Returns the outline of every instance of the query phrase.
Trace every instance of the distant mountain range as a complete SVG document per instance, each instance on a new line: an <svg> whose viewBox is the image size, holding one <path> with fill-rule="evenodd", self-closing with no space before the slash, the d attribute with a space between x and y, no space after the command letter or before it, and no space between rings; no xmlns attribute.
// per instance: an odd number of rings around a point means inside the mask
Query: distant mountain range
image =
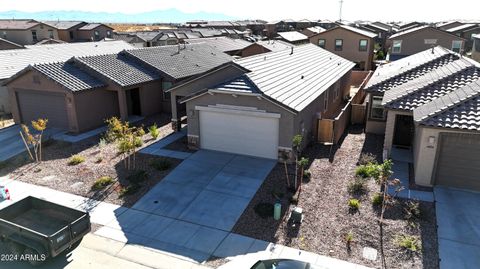
<svg viewBox="0 0 480 269"><path fill-rule="evenodd" d="M16 10L0 12L0 19L26 19L24 18L39 20L75 20L91 22L98 22L137 23L182 23L191 20L234 20L235 18L223 14L202 12L192 13L187 13L174 9L169 9L165 10L159 10L148 12L133 14L98 12L70 11L52 11L32 12L14 11Z"/></svg>

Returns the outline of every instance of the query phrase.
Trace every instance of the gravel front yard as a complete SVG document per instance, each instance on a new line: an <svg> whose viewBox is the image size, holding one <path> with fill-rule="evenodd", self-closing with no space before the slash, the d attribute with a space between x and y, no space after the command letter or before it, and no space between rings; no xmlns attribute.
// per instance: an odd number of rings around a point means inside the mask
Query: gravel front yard
<svg viewBox="0 0 480 269"><path fill-rule="evenodd" d="M59 141L45 142L43 150L43 163L36 164L29 161L26 153L4 163L0 168L0 175L8 175L14 179L71 193L128 207L132 205L182 161L178 159L162 158L140 153L136 153L136 165L135 170L126 170L121 155L117 154L117 146L115 142L103 146L99 146L100 136L96 136L73 144ZM172 133L169 117L165 115L156 115L134 125L142 124L147 127L156 122L159 127L160 135L158 140ZM100 177L110 177L114 181L107 186L96 190L91 188ZM84 161L76 165L68 164L74 154L83 157ZM155 142L147 132L143 137L143 148ZM137 189L130 187L131 193L121 195L129 186L133 186L132 182L139 182ZM153 164L163 164L168 163L170 167L155 168Z"/></svg>
<svg viewBox="0 0 480 269"><path fill-rule="evenodd" d="M379 207L372 205L372 196L381 189L371 178L367 184L367 192L363 195L352 195L347 190L347 185L355 178L355 169L361 153L371 153L381 157L383 136L365 135L360 129L352 128L339 147L332 151L333 161L329 161L329 147L317 145L308 148L304 153L312 162L309 168L312 174L311 179L303 184L298 206L304 209L304 219L300 227L292 227L287 222L288 215L285 208L294 207L290 203L291 193L287 190L284 164L279 164L274 168L237 223L232 232L305 250L376 268L382 268L380 230L378 222L380 211ZM434 204L430 203L420 202L421 218L415 222L417 227L412 227L405 218L404 201L398 199L396 205L386 210L386 222L383 231L383 245L386 268L438 268L438 252ZM270 216L264 219L258 215L255 208L259 203L275 203L276 199L273 194L281 198L283 212L281 221L276 221ZM409 235L417 237L421 243L421 251L411 252L401 248L398 244L398 235ZM375 262L362 257L363 247L370 247L379 251ZM349 198L358 198L361 204L359 211L355 213L348 209ZM352 235L352 243L347 247L346 234Z"/></svg>

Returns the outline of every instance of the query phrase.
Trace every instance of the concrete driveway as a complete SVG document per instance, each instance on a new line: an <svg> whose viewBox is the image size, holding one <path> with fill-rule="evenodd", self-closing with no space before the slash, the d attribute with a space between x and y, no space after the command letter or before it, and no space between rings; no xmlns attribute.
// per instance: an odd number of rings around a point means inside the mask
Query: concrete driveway
<svg viewBox="0 0 480 269"><path fill-rule="evenodd" d="M97 232L97 234L126 242L138 244L179 255L201 263L211 256L228 235L266 177L275 165L277 161L213 151L200 150L189 157L180 164L166 177L138 201L133 207L118 215L115 220Z"/></svg>
<svg viewBox="0 0 480 269"><path fill-rule="evenodd" d="M440 268L444 269L451 268L462 269L473 268L477 268L480 263L480 193L466 191L444 187L436 187L434 191L435 195L438 232L440 264Z"/></svg>

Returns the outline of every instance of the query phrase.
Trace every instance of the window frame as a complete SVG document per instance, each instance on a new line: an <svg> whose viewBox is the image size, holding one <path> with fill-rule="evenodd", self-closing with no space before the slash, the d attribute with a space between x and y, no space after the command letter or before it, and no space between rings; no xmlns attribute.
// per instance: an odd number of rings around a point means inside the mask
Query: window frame
<svg viewBox="0 0 480 269"><path fill-rule="evenodd" d="M112 36L112 32L109 30L106 31L106 36L109 38L113 37Z"/></svg>
<svg viewBox="0 0 480 269"><path fill-rule="evenodd" d="M360 39L359 42L359 51L363 52L368 51L368 39ZM362 41L365 41L366 43L364 47L364 49L362 49Z"/></svg>
<svg viewBox="0 0 480 269"><path fill-rule="evenodd" d="M371 97L371 101L369 117L372 120L381 121L385 121L386 119L386 114L385 107L382 105L381 105L383 98L383 96L379 95L374 95ZM373 112L375 108L382 111L382 116L380 117L375 117ZM377 101L378 99L379 103L375 104L376 99Z"/></svg>
<svg viewBox="0 0 480 269"><path fill-rule="evenodd" d="M50 29L48 30L49 38L54 39L54 33L52 29Z"/></svg>
<svg viewBox="0 0 480 269"><path fill-rule="evenodd" d="M169 92L164 92L167 90L173 87L173 82L169 81L162 81L162 97L164 101L171 100L171 93ZM169 85L167 88L166 85Z"/></svg>
<svg viewBox="0 0 480 269"><path fill-rule="evenodd" d="M393 40L392 44L392 48L391 53L396 54L397 54L401 53L402 47L402 40ZM398 51L395 51L396 44L399 44L398 49Z"/></svg>
<svg viewBox="0 0 480 269"><path fill-rule="evenodd" d="M318 46L324 49L325 49L326 45L326 39L319 39L317 43ZM320 45L320 41L323 41L323 46Z"/></svg>
<svg viewBox="0 0 480 269"><path fill-rule="evenodd" d="M327 89L324 94L324 107L323 111L326 112L328 110L329 96L329 90Z"/></svg>
<svg viewBox="0 0 480 269"><path fill-rule="evenodd" d="M458 53L462 53L461 52L463 41L459 40L452 40L452 45L451 50ZM455 44L457 43L459 44L458 51L455 50L454 44Z"/></svg>
<svg viewBox="0 0 480 269"><path fill-rule="evenodd" d="M343 51L343 39L335 39L335 43L334 46L335 44L334 48L335 46L334 50L337 51ZM339 46L337 46L337 41L340 41L341 43L341 45Z"/></svg>
<svg viewBox="0 0 480 269"><path fill-rule="evenodd" d="M33 41L38 41L37 31L35 30L31 30L32 37Z"/></svg>

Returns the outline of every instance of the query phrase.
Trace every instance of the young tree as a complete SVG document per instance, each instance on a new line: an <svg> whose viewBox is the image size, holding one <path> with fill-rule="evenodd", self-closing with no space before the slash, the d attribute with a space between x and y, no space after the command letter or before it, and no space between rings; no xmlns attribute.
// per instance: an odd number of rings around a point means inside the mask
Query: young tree
<svg viewBox="0 0 480 269"><path fill-rule="evenodd" d="M117 143L118 152L122 154L124 163L126 169L135 169L136 155L136 149L142 146L143 142L142 138L145 133L142 127L130 127L128 122L121 122L118 118L114 117L107 120L108 128L105 136L108 141Z"/></svg>
<svg viewBox="0 0 480 269"><path fill-rule="evenodd" d="M298 185L298 168L299 164L298 163L298 159L301 153L301 147L303 139L302 135L299 134L294 136L292 142L293 150L295 157L295 169L294 186L295 190L297 189Z"/></svg>
<svg viewBox="0 0 480 269"><path fill-rule="evenodd" d="M21 126L22 131L19 132L29 155L32 160L38 163L42 161L42 141L43 133L47 127L48 119L40 119L35 120L31 121L32 126L36 133L32 133L29 127L23 124ZM33 154L31 153L33 149Z"/></svg>
<svg viewBox="0 0 480 269"><path fill-rule="evenodd" d="M301 172L300 170L301 175L300 178L299 191L299 195L300 195L302 183L304 175L304 170L307 165L308 165L310 159L303 157L298 161L298 166L300 166Z"/></svg>

